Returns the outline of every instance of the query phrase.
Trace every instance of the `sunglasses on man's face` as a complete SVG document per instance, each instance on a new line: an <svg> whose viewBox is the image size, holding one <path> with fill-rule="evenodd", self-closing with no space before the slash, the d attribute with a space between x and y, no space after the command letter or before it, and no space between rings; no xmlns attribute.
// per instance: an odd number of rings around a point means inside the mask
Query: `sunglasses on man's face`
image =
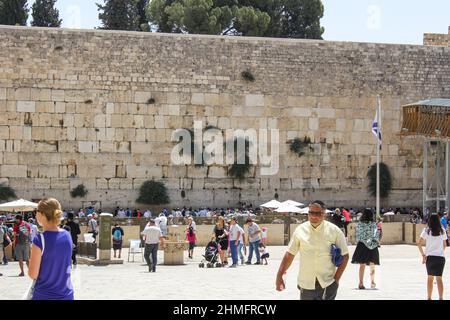
<svg viewBox="0 0 450 320"><path fill-rule="evenodd" d="M307 214L314 216L321 216L322 214L322 212L320 211L309 211L309 213Z"/></svg>

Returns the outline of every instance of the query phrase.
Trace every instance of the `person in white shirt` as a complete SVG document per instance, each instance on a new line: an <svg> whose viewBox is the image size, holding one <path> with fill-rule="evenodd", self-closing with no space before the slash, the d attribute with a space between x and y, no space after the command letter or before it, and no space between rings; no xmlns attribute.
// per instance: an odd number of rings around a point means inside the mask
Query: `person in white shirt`
<svg viewBox="0 0 450 320"><path fill-rule="evenodd" d="M33 241L35 236L37 235L39 231L37 226L34 222L34 219L30 218L28 221L30 226L31 231L30 236L30 243L32 244Z"/></svg>
<svg viewBox="0 0 450 320"><path fill-rule="evenodd" d="M147 209L144 213L144 217L146 218L150 218L151 216L151 211Z"/></svg>
<svg viewBox="0 0 450 320"><path fill-rule="evenodd" d="M80 218L84 218L85 216L84 210L83 209L80 209L79 213L78 211L78 217Z"/></svg>
<svg viewBox="0 0 450 320"><path fill-rule="evenodd" d="M149 223L141 233L144 237L145 245L144 257L147 263L150 272L156 272L157 258L157 254L159 242L161 242L161 245L164 246L164 237L162 233L160 228L155 225L155 220L151 219ZM151 259L150 257L151 254Z"/></svg>
<svg viewBox="0 0 450 320"><path fill-rule="evenodd" d="M244 254L246 255L247 255L247 252L245 242L245 237L244 239L245 232L243 228L239 225L236 222L236 224L239 229L240 233L240 237L239 241L238 250L239 257L241 261L241 265L244 265ZM244 253L243 255L242 251L244 251Z"/></svg>
<svg viewBox="0 0 450 320"><path fill-rule="evenodd" d="M240 228L237 224L237 219L238 218L234 217L230 220L229 237L229 241L232 260L232 264L229 268L233 268L237 267L238 261L238 252L239 240L241 236Z"/></svg>
<svg viewBox="0 0 450 320"><path fill-rule="evenodd" d="M96 237L98 233L97 228L98 225L96 220L94 216L91 214L89 214L88 217L88 233L91 233L94 240L93 244L94 243L96 243Z"/></svg>
<svg viewBox="0 0 450 320"><path fill-rule="evenodd" d="M156 226L158 226L161 230L163 235L166 236L167 234L167 217L163 214L165 213L161 213L158 218L157 217L154 221Z"/></svg>
<svg viewBox="0 0 450 320"><path fill-rule="evenodd" d="M445 231L440 222L439 216L435 213L432 213L429 219L427 227L423 230L417 243L418 247L423 259L422 263L427 265L426 266L428 276L427 283L427 292L428 300L431 300L433 287L434 278L436 277L437 286L438 290L439 300L443 300L443 285L442 276L445 263L445 252L447 236ZM424 242L426 242L425 253L423 249Z"/></svg>

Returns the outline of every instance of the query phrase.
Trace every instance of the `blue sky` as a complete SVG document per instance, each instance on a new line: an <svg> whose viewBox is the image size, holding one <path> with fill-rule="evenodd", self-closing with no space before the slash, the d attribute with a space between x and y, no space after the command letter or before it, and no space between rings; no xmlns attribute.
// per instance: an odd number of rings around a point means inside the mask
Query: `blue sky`
<svg viewBox="0 0 450 320"><path fill-rule="evenodd" d="M325 8L324 17L321 22L325 29L324 40L388 43L422 44L424 33L446 33L450 24L450 0L353 0L322 0ZM91 29L100 25L96 3L103 0L58 0L56 6L60 11L60 15L63 20L63 27L70 28L76 28ZM34 1L30 0L30 6Z"/></svg>

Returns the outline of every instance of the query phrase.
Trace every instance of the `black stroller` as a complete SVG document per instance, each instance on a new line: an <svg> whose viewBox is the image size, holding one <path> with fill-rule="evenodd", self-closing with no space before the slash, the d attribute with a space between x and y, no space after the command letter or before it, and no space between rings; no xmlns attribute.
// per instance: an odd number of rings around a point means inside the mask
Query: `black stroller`
<svg viewBox="0 0 450 320"><path fill-rule="evenodd" d="M205 261L206 263L206 267L209 268L218 267L222 267L222 265L218 260L220 245L215 241L213 240L209 242L205 248L205 255L201 255L205 258L200 262L199 267L204 269L205 265Z"/></svg>

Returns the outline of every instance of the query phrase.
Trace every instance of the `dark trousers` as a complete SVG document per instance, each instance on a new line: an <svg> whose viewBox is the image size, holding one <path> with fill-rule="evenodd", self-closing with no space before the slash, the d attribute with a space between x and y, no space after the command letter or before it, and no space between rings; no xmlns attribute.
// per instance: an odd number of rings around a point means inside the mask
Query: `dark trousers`
<svg viewBox="0 0 450 320"><path fill-rule="evenodd" d="M337 293L338 287L338 283L334 282L330 285L324 289L320 285L317 279L316 278L315 289L313 290L309 290L301 288L300 289L300 300L335 300Z"/></svg>
<svg viewBox="0 0 450 320"><path fill-rule="evenodd" d="M144 257L146 261L148 266L152 266L151 267L154 272L156 269L157 262L157 258L158 244L145 244Z"/></svg>
<svg viewBox="0 0 450 320"><path fill-rule="evenodd" d="M77 264L76 256L77 252L77 247L75 246L72 250L72 262L73 264Z"/></svg>

